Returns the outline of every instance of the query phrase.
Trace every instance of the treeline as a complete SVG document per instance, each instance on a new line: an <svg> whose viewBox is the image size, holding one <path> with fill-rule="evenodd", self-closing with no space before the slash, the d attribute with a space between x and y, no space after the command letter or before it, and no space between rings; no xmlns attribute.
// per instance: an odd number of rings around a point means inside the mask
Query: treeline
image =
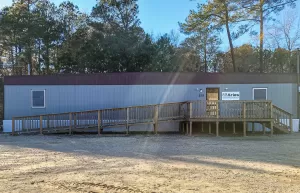
<svg viewBox="0 0 300 193"><path fill-rule="evenodd" d="M6 7L1 10L0 21L0 52L2 68L2 75L21 74L34 74L77 73L162 71L167 72L183 71L222 72L294 72L296 68L296 49L300 39L300 28L297 24L298 17L287 17L287 20L268 23L273 13L278 13L288 6L293 8L295 5L293 0L238 1L232 0L213 0L203 4L199 4L196 10L191 12L184 23L179 24L181 31L189 36L179 44L177 34L173 32L156 37L147 33L141 28L138 16L139 11L137 0L101 0L94 6L90 15L81 12L77 6L68 1L64 2L57 6L49 0L15 0L12 6ZM256 46L246 44L235 48L232 42L245 33L250 33L258 38L260 44ZM221 40L221 34L225 29L230 47L228 52L221 51L221 45L227 40ZM253 26L260 24L260 35L254 33Z"/></svg>

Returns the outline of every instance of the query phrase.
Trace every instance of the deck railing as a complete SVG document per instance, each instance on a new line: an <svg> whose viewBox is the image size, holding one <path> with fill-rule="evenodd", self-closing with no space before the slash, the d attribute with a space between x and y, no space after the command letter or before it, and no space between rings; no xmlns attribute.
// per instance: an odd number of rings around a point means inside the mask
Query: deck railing
<svg viewBox="0 0 300 193"><path fill-rule="evenodd" d="M267 119L271 118L271 105L272 105L271 101L192 101L192 114L191 118L207 118L230 119Z"/></svg>
<svg viewBox="0 0 300 193"><path fill-rule="evenodd" d="M30 133L59 132L67 132L71 133L74 130L79 129L84 130L90 128L96 129L100 135L101 130L106 127L125 126L128 134L129 130L129 126L139 124L154 124L154 131L156 134L158 127L158 122L165 121L190 121L195 119L227 120L263 120L272 119L272 105L271 101L193 101L153 105L137 106L122 108L117 108L96 110L88 111L51 114L33 116L13 117L12 124L12 133Z"/></svg>

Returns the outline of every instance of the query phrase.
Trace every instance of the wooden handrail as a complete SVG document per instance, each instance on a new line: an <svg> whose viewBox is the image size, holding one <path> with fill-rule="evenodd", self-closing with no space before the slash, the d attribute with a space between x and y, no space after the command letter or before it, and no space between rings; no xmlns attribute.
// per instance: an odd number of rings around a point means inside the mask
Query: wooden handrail
<svg viewBox="0 0 300 193"><path fill-rule="evenodd" d="M272 114L270 105L272 105L271 101L229 101L213 100L209 101L203 100L193 100L195 101L151 105L139 106L134 106L119 108L112 108L97 110L92 110L51 114L47 114L31 116L14 117L16 130L21 131L33 131L37 129L36 124L40 123L39 126L41 133L50 128L57 129L66 127L71 135L73 129L77 129L89 127L94 127L98 129L98 134L100 134L101 128L106 126L121 125L125 125L129 133L129 125L144 123L150 123L154 124L155 132L158 130L158 122L163 121L186 120L191 121L194 119L228 119L232 118L239 119L263 119L267 120L272 118ZM249 107L245 104L263 104L261 105L250 105ZM20 125L20 120L23 123ZM234 106L227 106L231 104Z"/></svg>
<svg viewBox="0 0 300 193"><path fill-rule="evenodd" d="M293 129L293 119L292 114L274 105L273 106L273 113L272 111L274 123L276 124L283 129L287 130L288 132L292 133ZM289 131L288 130L289 128Z"/></svg>
<svg viewBox="0 0 300 193"><path fill-rule="evenodd" d="M259 103L265 102L263 103L270 103L273 101L269 100L230 100L232 101L224 100L205 100L203 101L216 102L242 102L240 103L244 102ZM181 102L184 103L188 103L193 102L202 101L204 100L188 100L190 101Z"/></svg>
<svg viewBox="0 0 300 193"><path fill-rule="evenodd" d="M292 114L282 109L277 106L273 105L273 109L279 110L280 111L286 114L291 115L292 115Z"/></svg>
<svg viewBox="0 0 300 193"><path fill-rule="evenodd" d="M151 105L137 106L133 106L118 108L111 108L96 110L77 111L71 112L55 113L45 114L26 116L20 116L14 117L15 119L32 118L38 118L41 116L46 116L65 115L69 115L69 113L75 114L82 113L96 113L99 111L119 110L125 110L128 108L137 108L142 107L140 108L150 107L161 106L165 106L175 104L187 104L195 102L203 102L200 100L195 100L186 102L181 102L175 103L177 102L169 103L159 104ZM209 102L229 103L246 103L244 102L253 103L262 103L272 102L267 100L261 101L251 101L247 100L231 101L213 100L209 100ZM285 111L281 109L282 111L287 112ZM276 107L279 109L281 108Z"/></svg>
<svg viewBox="0 0 300 193"><path fill-rule="evenodd" d="M181 102L175 103L177 102L173 102L171 103L155 104L148 105L132 106L116 108L112 108L100 109L100 111L117 110L123 110L129 108L134 108L143 107L141 108L150 107L155 107L157 105L162 106L160 105L165 106L175 104L184 104L187 102ZM98 112L99 110L99 109L97 110L91 110L79 111L69 112L57 113L43 114L37 115L25 116L21 116L13 117L17 119L26 118L31 118L43 116L60 115L66 115L70 113L74 114L75 113L83 113L94 112Z"/></svg>
<svg viewBox="0 0 300 193"><path fill-rule="evenodd" d="M185 104L194 102L198 102L200 100L190 100L192 101L180 102L176 103L176 102L169 103L157 104L134 106L125 107L117 108L112 108L100 109L100 111L117 110L123 110L127 108L134 108L143 107L141 108L150 107L154 107L157 105L161 106L165 106L175 104ZM75 113L81 113L98 112L99 110L93 110L77 111L71 112L55 113L45 114L26 116L21 116L13 117L17 119L26 118L39 118L40 116L44 116L63 115L67 115L70 113L74 114ZM241 103L246 102L253 103L272 102L269 100L253 101L245 100L241 100L237 101L233 101L236 103ZM215 100L209 100L209 102L227 102L229 101ZM281 110L283 111L287 113L289 113L282 109ZM281 108L276 107L279 109Z"/></svg>

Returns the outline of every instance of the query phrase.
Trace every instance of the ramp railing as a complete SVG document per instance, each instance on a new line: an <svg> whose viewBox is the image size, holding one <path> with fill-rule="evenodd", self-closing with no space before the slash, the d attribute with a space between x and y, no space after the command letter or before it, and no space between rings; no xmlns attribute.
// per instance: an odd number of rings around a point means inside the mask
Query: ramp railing
<svg viewBox="0 0 300 193"><path fill-rule="evenodd" d="M272 105L271 101L215 101L197 100L199 101L194 101L171 103L153 105L137 106L118 108L96 110L76 112L71 112L55 114L48 114L32 116L13 117L12 124L12 134L19 133L53 133L66 132L71 133L78 130L83 131L87 131L91 130L96 131L100 134L103 128L125 126L127 134L129 131L129 127L133 125L144 124L154 124L154 132L157 133L158 127L158 122L167 121L188 121L199 120L224 121L228 120L235 121L270 121L272 118Z"/></svg>
<svg viewBox="0 0 300 193"><path fill-rule="evenodd" d="M12 133L38 133L42 134L46 132L70 132L77 130L87 130L90 128L97 128L99 134L104 127L126 126L127 128L131 125L144 124L155 124L155 132L157 132L158 121L166 121L173 120L175 121L184 120L186 113L186 102L180 102L178 103L170 103L155 105L136 106L130 107L95 110L54 114L48 114L32 116L13 117L12 122Z"/></svg>

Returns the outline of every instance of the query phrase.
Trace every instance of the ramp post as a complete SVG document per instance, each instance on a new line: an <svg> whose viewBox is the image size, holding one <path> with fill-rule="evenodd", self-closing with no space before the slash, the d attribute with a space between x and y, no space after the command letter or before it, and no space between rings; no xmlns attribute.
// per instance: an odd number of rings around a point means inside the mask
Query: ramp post
<svg viewBox="0 0 300 193"><path fill-rule="evenodd" d="M270 135L271 136L273 136L273 121L271 121L270 124L270 132L271 130Z"/></svg>
<svg viewBox="0 0 300 193"><path fill-rule="evenodd" d="M289 123L290 129L290 134L294 133L293 132L293 118L291 114L289 118L290 118L289 122L290 120L290 125Z"/></svg>
<svg viewBox="0 0 300 193"><path fill-rule="evenodd" d="M77 125L76 127L77 123L77 119L76 114L75 112L73 117L74 121L74 127L76 130Z"/></svg>
<svg viewBox="0 0 300 193"><path fill-rule="evenodd" d="M247 121L246 123L246 102L243 102L243 136L246 137L247 128L246 125Z"/></svg>
<svg viewBox="0 0 300 193"><path fill-rule="evenodd" d="M12 135L16 134L15 133L15 118L13 116L12 121Z"/></svg>
<svg viewBox="0 0 300 193"><path fill-rule="evenodd" d="M273 136L273 121L274 123L273 114L273 105L271 101L270 104L270 113L271 111L270 116L271 119L270 124L270 131L271 131L270 135Z"/></svg>
<svg viewBox="0 0 300 193"><path fill-rule="evenodd" d="M50 124L49 115L47 115L47 121L46 126L48 130L50 128Z"/></svg>
<svg viewBox="0 0 300 193"><path fill-rule="evenodd" d="M102 134L101 133L101 112L102 111L98 110L98 125L97 123L98 128L97 126L98 131L98 135Z"/></svg>
<svg viewBox="0 0 300 193"><path fill-rule="evenodd" d="M233 122L233 134L236 134L235 122L234 124Z"/></svg>
<svg viewBox="0 0 300 193"><path fill-rule="evenodd" d="M72 131L72 113L69 113L69 135L71 135Z"/></svg>
<svg viewBox="0 0 300 193"><path fill-rule="evenodd" d="M188 121L187 123L186 121L186 135L188 135L189 131Z"/></svg>
<svg viewBox="0 0 300 193"><path fill-rule="evenodd" d="M219 134L219 111L218 113L219 106L218 108L219 105L217 101L217 110L216 119L217 117L216 126L216 135L218 138ZM225 122L224 124L224 132L225 130Z"/></svg>
<svg viewBox="0 0 300 193"><path fill-rule="evenodd" d="M128 136L129 132L129 108L126 108L126 133Z"/></svg>
<svg viewBox="0 0 300 193"><path fill-rule="evenodd" d="M190 121L189 124L190 132L190 136L192 136L192 121Z"/></svg>
<svg viewBox="0 0 300 193"><path fill-rule="evenodd" d="M157 105L155 105L154 118L154 133L157 134L158 126L158 115L159 111L158 113L159 109L159 106Z"/></svg>
<svg viewBox="0 0 300 193"><path fill-rule="evenodd" d="M216 121L216 136L219 137L219 121Z"/></svg>
<svg viewBox="0 0 300 193"><path fill-rule="evenodd" d="M40 116L40 122L39 120L40 130L40 135L44 134L43 133L43 116Z"/></svg>
<svg viewBox="0 0 300 193"><path fill-rule="evenodd" d="M244 121L243 122L243 136L246 137L247 135L247 128L246 123L248 122Z"/></svg>

